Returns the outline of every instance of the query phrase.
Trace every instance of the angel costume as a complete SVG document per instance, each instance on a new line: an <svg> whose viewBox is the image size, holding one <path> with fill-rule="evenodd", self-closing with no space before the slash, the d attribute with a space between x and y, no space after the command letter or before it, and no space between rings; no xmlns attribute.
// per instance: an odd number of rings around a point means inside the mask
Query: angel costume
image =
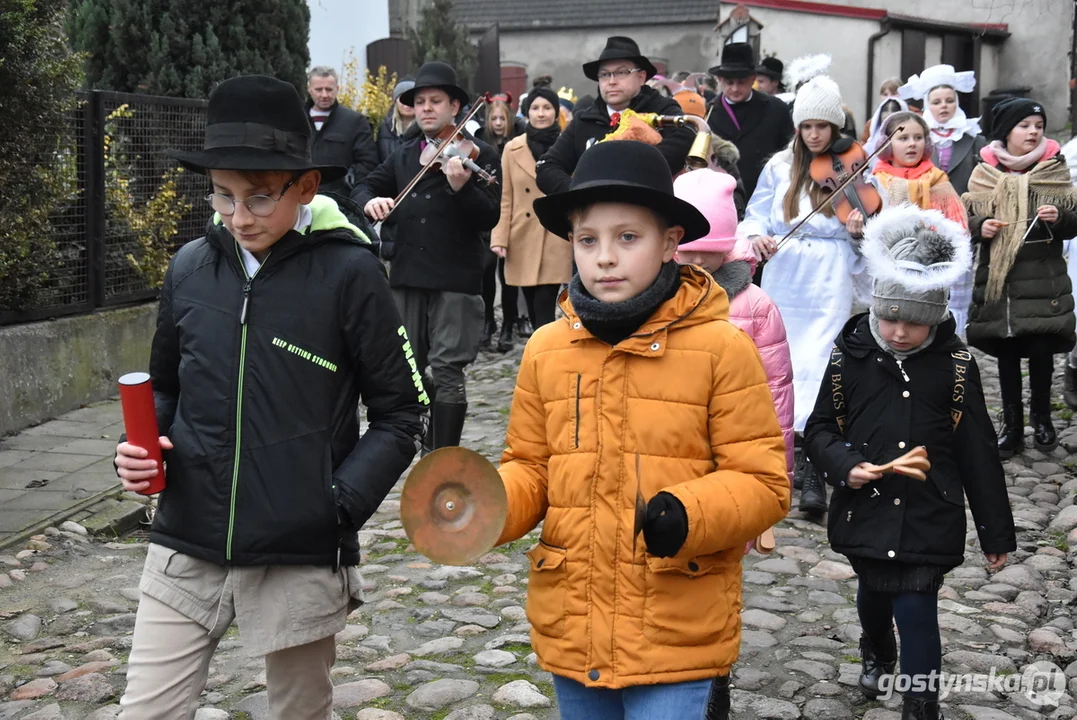
<svg viewBox="0 0 1077 720"><path fill-rule="evenodd" d="M793 367L794 389L794 431L802 432L811 413L829 360L832 343L850 317L854 299L854 279L864 272L864 266L844 225L838 218L819 213L767 261L761 286L778 307L786 326ZM780 239L813 208L807 192L802 193L799 203L800 213L792 222L785 222L783 200L791 185L792 149L786 149L773 156L764 169L737 232L739 239L763 234Z"/></svg>
<svg viewBox="0 0 1077 720"><path fill-rule="evenodd" d="M970 71L956 72L953 66L943 64L927 68L921 74L911 76L906 84L899 88L899 96L909 99L924 99L923 117L929 126L933 146L932 163L947 175L956 192L961 195L967 192L969 179L973 169L979 161L979 153L987 140L982 136L978 118L969 119L959 105L951 118L943 124L934 118L928 99L931 91L941 86L948 86L961 93L971 92L976 86L975 72ZM950 309L956 319L958 334L964 335L973 293L973 269L970 265L967 271L951 290Z"/></svg>

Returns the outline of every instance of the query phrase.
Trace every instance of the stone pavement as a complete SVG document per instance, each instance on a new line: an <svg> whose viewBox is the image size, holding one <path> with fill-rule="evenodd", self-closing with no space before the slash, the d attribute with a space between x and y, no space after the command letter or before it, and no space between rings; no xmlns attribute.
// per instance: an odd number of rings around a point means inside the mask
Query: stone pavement
<svg viewBox="0 0 1077 720"><path fill-rule="evenodd" d="M0 438L0 548L21 539L22 535L74 516L83 519L90 514L89 509L102 503L103 498L118 495L122 490L112 464L117 439L123 431L122 417L118 401L99 403L80 409L11 437Z"/></svg>
<svg viewBox="0 0 1077 720"><path fill-rule="evenodd" d="M524 553L539 533L494 551L468 569L432 565L410 547L399 521L399 483L361 535L368 603L354 613L338 640L338 662L334 670L336 716L344 720L398 720L402 718L551 720L557 716L550 677L535 666L524 611L527 565ZM1058 706L1038 706L1015 687L954 694L945 700L946 718L959 720L1072 719L1077 715L1077 635L1073 618L1077 587L1077 482L1072 451L1077 450L1077 426L1061 408L1056 414L1066 445L1048 457L1033 450L1006 464L1020 547L1004 570L989 574L971 533L965 565L949 574L940 601L946 671L1018 674L1031 661L1049 661L1064 669L1067 689ZM137 585L146 546L141 541L96 542L76 523L55 526L0 555L0 720L101 720L116 717L138 596ZM795 511L778 527L779 550L769 559L753 554L744 560L743 648L733 676L734 718L899 720L898 701L866 702L855 687L858 665L855 579L844 559L827 548L824 527L805 520ZM48 479L58 495L114 481L103 461L119 432L115 407L103 404L3 442L5 493L3 506L41 488L26 490L29 479ZM258 719L267 717L262 663L244 654L242 636L233 628L220 644L198 720ZM500 452L519 351L506 356L484 354L469 372L471 409L463 443L495 460ZM991 404L998 404L993 362L980 362Z"/></svg>

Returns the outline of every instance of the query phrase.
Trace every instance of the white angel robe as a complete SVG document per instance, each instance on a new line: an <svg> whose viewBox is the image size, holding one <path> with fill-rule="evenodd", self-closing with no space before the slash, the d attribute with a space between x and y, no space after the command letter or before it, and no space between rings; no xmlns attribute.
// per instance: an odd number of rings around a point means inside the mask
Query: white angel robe
<svg viewBox="0 0 1077 720"><path fill-rule="evenodd" d="M762 278L762 288L777 305L784 321L792 359L794 388L794 431L802 432L813 409L829 360L833 343L850 317L855 296L870 286L864 266L843 223L835 217L829 218L820 213L804 226L766 263ZM738 226L737 236L744 239L754 235L767 235L780 239L813 208L806 192L800 199L800 214L791 224L784 220L783 200L791 182L791 150L786 149L773 156L764 169L746 209L745 218Z"/></svg>

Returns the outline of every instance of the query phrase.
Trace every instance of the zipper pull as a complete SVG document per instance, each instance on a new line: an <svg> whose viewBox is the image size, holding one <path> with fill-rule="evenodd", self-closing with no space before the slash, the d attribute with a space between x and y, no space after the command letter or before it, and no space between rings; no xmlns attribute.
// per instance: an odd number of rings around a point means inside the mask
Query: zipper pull
<svg viewBox="0 0 1077 720"><path fill-rule="evenodd" d="M906 382L910 382L910 379L904 370L902 361L896 359L896 363L900 371L902 376Z"/></svg>
<svg viewBox="0 0 1077 720"><path fill-rule="evenodd" d="M240 321L241 325L245 325L247 321L249 308L250 297L250 293L252 281L249 278L243 288L243 300L240 317Z"/></svg>

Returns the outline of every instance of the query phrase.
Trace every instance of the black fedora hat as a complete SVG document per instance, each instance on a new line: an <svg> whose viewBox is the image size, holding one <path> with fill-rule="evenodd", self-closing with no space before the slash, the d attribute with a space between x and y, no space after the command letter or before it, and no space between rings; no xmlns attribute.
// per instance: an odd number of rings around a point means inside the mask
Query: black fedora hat
<svg viewBox="0 0 1077 720"><path fill-rule="evenodd" d="M756 70L757 74L762 75L780 83L782 81L784 70L784 64L777 57L767 57L762 60Z"/></svg>
<svg viewBox="0 0 1077 720"><path fill-rule="evenodd" d="M426 88L438 88L447 92L451 98L459 101L462 107L470 103L471 99L466 91L458 85L457 73L449 64L438 61L431 61L423 64L415 75L414 84L411 88L400 95L399 99L405 106L413 106L416 91Z"/></svg>
<svg viewBox="0 0 1077 720"><path fill-rule="evenodd" d="M654 146L637 141L626 140L597 143L583 153L576 168L568 191L536 199L533 204L534 211L545 229L567 240L572 228L568 215L574 210L599 202L622 203L647 207L660 214L672 226L681 226L686 231L681 243L691 242L706 235L710 230L709 222L692 204L675 197L671 172L664 156Z"/></svg>
<svg viewBox="0 0 1077 720"><path fill-rule="evenodd" d="M598 73L602 63L611 60L633 60L646 74L647 80L657 74L657 69L646 57L642 55L636 42L630 38L621 36L612 36L607 39L607 43L597 60L582 65L585 76L594 81L598 81Z"/></svg>
<svg viewBox="0 0 1077 720"><path fill-rule="evenodd" d="M757 73L754 58L754 48L748 43L731 43L724 46L721 55L721 61L719 65L709 69L709 73L718 77L735 78L743 78Z"/></svg>
<svg viewBox="0 0 1077 720"><path fill-rule="evenodd" d="M207 111L204 146L202 151L171 150L167 152L189 170L204 174L209 170L264 171L287 171L298 172L318 170L325 182L344 177L347 169L342 167L313 165L310 154L311 131L307 113L294 86L289 83L266 76L249 75L232 78L220 83L210 94Z"/></svg>

